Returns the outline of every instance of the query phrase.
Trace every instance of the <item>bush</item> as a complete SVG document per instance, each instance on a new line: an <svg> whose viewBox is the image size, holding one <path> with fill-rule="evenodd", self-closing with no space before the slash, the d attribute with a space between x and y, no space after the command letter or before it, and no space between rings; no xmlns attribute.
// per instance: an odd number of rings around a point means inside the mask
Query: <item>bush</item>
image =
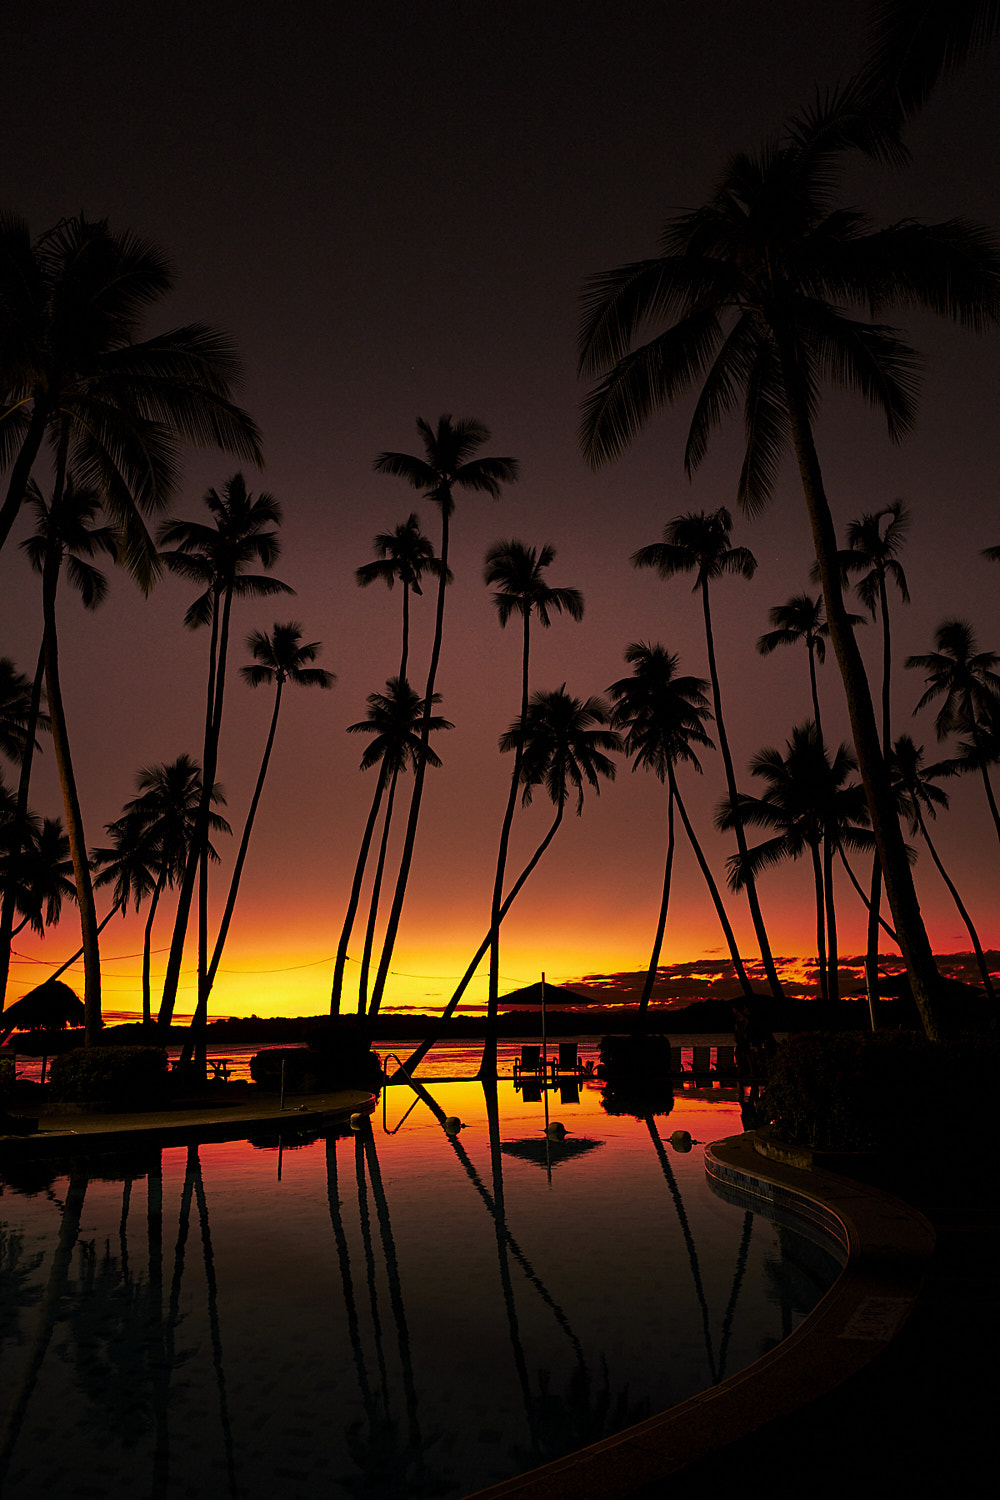
<svg viewBox="0 0 1000 1500"><path fill-rule="evenodd" d="M989 1099L998 1059L997 1044L974 1040L934 1044L917 1032L812 1033L792 1038L782 1045L772 1061L763 1102L763 1115L781 1140L818 1149L869 1150L914 1144L929 1134L935 1100L949 1095L948 1119L950 1127L975 1128L983 1102Z"/></svg>
<svg viewBox="0 0 1000 1500"><path fill-rule="evenodd" d="M256 1053L250 1060L251 1078L267 1092L278 1092L281 1085L281 1064L285 1064L285 1090L290 1093L319 1092L347 1088L378 1090L384 1078L378 1059L357 1023L342 1021L329 1023L313 1035L306 1047L273 1047Z"/></svg>
<svg viewBox="0 0 1000 1500"><path fill-rule="evenodd" d="M605 1081L601 1099L602 1107L609 1115L629 1115L639 1119L652 1114L666 1115L673 1109L674 1097L670 1074L670 1040L663 1036L628 1035L620 1036L607 1035L599 1043L600 1062L596 1074Z"/></svg>
<svg viewBox="0 0 1000 1500"><path fill-rule="evenodd" d="M163 1047L104 1047L78 1048L53 1058L50 1067L50 1081L53 1097L62 1102L85 1103L104 1102L117 1106L136 1108L155 1107L163 1101L167 1088L167 1053Z"/></svg>

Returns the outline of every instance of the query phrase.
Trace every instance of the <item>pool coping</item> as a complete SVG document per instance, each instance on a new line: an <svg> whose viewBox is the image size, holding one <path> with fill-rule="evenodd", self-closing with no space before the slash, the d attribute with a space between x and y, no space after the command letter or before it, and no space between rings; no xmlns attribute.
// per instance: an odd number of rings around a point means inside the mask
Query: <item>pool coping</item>
<svg viewBox="0 0 1000 1500"><path fill-rule="evenodd" d="M931 1223L910 1205L868 1185L819 1169L793 1165L761 1154L769 1147L752 1132L713 1143L705 1151L705 1172L720 1184L780 1211L796 1213L834 1239L846 1261L840 1276L795 1331L761 1358L719 1384L625 1430L530 1471L467 1495L464 1500L640 1500L664 1479L746 1435L825 1396L874 1360L898 1333L916 1304L937 1240Z"/></svg>

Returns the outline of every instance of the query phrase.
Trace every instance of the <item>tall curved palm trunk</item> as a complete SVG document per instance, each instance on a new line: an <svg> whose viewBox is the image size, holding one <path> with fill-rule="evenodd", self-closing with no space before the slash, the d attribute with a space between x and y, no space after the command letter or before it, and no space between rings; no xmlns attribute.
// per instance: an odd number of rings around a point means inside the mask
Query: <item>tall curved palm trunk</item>
<svg viewBox="0 0 1000 1500"><path fill-rule="evenodd" d="M340 1013L344 974L348 955L347 950L359 906L365 871L370 850L387 781L388 763L383 761L378 776L374 794L362 838L348 900L348 904L335 958L335 964L331 992L331 1015L335 1016Z"/></svg>
<svg viewBox="0 0 1000 1500"><path fill-rule="evenodd" d="M27 823L31 773L36 736L40 718L42 686L45 673L45 647L43 639L32 684L28 712L25 722L25 743L20 765L14 815L14 826L19 848L24 848L23 838ZM9 968L16 910L13 886L5 887L0 898L0 1013L4 1008L9 977Z"/></svg>
<svg viewBox="0 0 1000 1500"><path fill-rule="evenodd" d="M813 438L806 391L792 339L782 330L777 339L793 442L809 518L831 636L843 682L859 767L867 798L879 859L901 951L928 1036L938 1040L943 1033L938 1007L939 976L922 917L893 800L867 675L843 599L835 530Z"/></svg>

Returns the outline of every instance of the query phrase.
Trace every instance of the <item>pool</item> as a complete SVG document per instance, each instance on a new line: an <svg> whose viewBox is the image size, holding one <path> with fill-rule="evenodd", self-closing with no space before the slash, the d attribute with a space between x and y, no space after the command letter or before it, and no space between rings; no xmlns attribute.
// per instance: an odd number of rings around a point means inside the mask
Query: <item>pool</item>
<svg viewBox="0 0 1000 1500"><path fill-rule="evenodd" d="M303 1140L290 1129L271 1137L49 1162L5 1159L0 1207L0 1388L9 1400L0 1448L4 1500L49 1496L306 1497L452 1500L612 1433L711 1385L759 1357L796 1327L840 1272L832 1248L792 1226L775 1224L724 1200L705 1181L701 1144L679 1153L669 1144L672 1131L687 1130L699 1144L741 1131L737 1103L679 1094L670 1114L642 1120L605 1114L597 1084L583 1084L577 1104L550 1095L550 1114L566 1125L565 1142L546 1140L543 1107L501 1082L496 1111L479 1084L431 1082L425 1100L393 1087L365 1130ZM464 1122L457 1136L446 1133L446 1117Z"/></svg>

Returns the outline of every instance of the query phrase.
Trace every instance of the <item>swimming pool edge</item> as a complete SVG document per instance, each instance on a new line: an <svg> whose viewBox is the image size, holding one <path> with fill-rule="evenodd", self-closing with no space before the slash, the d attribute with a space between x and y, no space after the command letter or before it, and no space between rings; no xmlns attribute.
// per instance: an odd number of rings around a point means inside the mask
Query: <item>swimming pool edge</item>
<svg viewBox="0 0 1000 1500"><path fill-rule="evenodd" d="M779 1418L787 1416L830 1393L879 1356L900 1331L917 1302L935 1246L935 1233L929 1221L913 1207L871 1186L822 1170L808 1170L760 1155L752 1132L713 1143L705 1152L705 1172L718 1183L758 1201L766 1213L769 1207L796 1214L825 1232L846 1260L840 1276L794 1332L755 1362L716 1385L636 1425L533 1470L468 1495L465 1500L638 1500L664 1479Z"/></svg>

